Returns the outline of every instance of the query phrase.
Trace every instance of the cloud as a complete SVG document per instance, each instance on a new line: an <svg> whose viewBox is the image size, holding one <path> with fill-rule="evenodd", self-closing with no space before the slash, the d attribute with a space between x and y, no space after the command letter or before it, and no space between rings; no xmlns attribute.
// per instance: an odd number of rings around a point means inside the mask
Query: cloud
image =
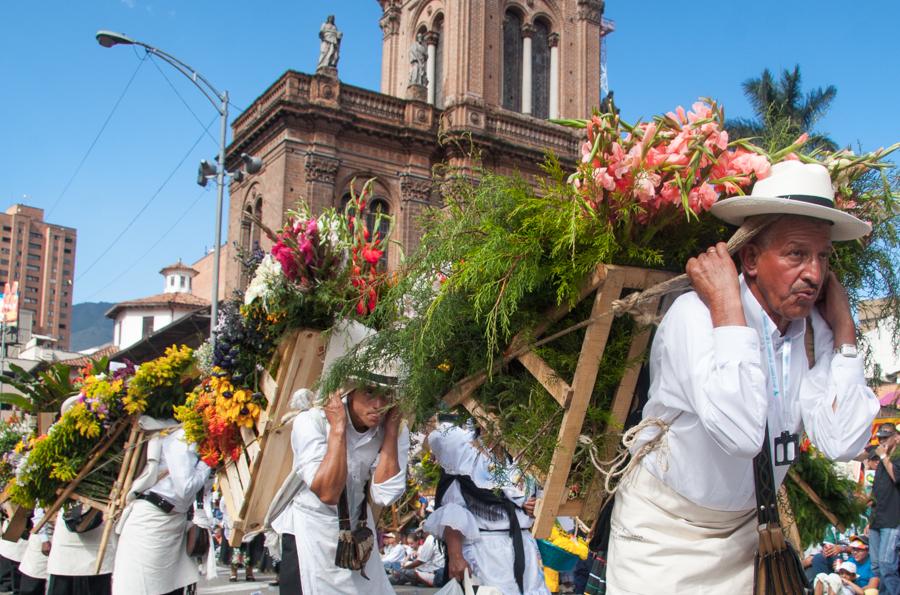
<svg viewBox="0 0 900 595"><path fill-rule="evenodd" d="M122 4L126 6L131 9L135 8L137 4L137 0L120 0Z"/></svg>

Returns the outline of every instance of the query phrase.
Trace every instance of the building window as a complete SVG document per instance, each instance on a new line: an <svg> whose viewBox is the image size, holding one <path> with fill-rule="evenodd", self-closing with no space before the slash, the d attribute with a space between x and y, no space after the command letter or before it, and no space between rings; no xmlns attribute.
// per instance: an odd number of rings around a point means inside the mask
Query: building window
<svg viewBox="0 0 900 595"><path fill-rule="evenodd" d="M504 16L503 29L503 38L502 65L503 69L502 90L502 104L504 108L516 111L522 111L522 56L523 52L522 31L522 17L513 10L508 10Z"/></svg>
<svg viewBox="0 0 900 595"><path fill-rule="evenodd" d="M40 278L35 276L30 275L26 275L26 281L36 282L40 282Z"/></svg>
<svg viewBox="0 0 900 595"><path fill-rule="evenodd" d="M65 254L71 254L71 252L72 252L70 248L65 248L64 251Z"/></svg>
<svg viewBox="0 0 900 595"><path fill-rule="evenodd" d="M40 271L40 267L36 265L30 264L26 264L26 269L30 271L38 272Z"/></svg>
<svg viewBox="0 0 900 595"><path fill-rule="evenodd" d="M39 233L35 232L31 232L30 235L31 238L37 239L41 239L42 237L43 236Z"/></svg>
<svg viewBox="0 0 900 595"><path fill-rule="evenodd" d="M532 116L544 119L549 118L550 70L550 53L549 36L551 32L548 23L542 19L538 19L534 25L534 31L532 39Z"/></svg>
<svg viewBox="0 0 900 595"><path fill-rule="evenodd" d="M153 331L153 316L146 316L142 318L142 338L147 338Z"/></svg>
<svg viewBox="0 0 900 595"><path fill-rule="evenodd" d="M0 264L4 265L8 265L9 264L9 260L4 258L2 259L0 259Z"/></svg>
<svg viewBox="0 0 900 595"><path fill-rule="evenodd" d="M390 206L388 202L385 198L376 196L370 200L367 206L365 215L366 227L369 230L370 236L374 238L376 234L381 238L385 238L390 230L390 224L387 217L380 219L376 230L375 225L378 213L386 215L390 215ZM388 251L388 245L385 245L383 254L378 264L379 269L383 270L387 267ZM351 197L348 192L342 199L341 204L342 211L346 209Z"/></svg>
<svg viewBox="0 0 900 595"><path fill-rule="evenodd" d="M5 243L10 243L10 238L8 237L3 237L2 240Z"/></svg>
<svg viewBox="0 0 900 595"><path fill-rule="evenodd" d="M443 78L443 56L444 50L443 30L444 20L443 15L438 15L434 23L434 31L437 36L437 44L435 48L434 81L435 106L439 108L443 108L443 90L442 86Z"/></svg>
<svg viewBox="0 0 900 595"><path fill-rule="evenodd" d="M12 228L9 226L4 225L2 228L4 230L2 231L11 232Z"/></svg>
<svg viewBox="0 0 900 595"><path fill-rule="evenodd" d="M67 328L66 324L60 324L59 323L58 328L62 329L66 329Z"/></svg>
<svg viewBox="0 0 900 595"><path fill-rule="evenodd" d="M23 299L24 303L29 304L37 304L37 299L29 297L24 297Z"/></svg>
<svg viewBox="0 0 900 595"><path fill-rule="evenodd" d="M180 280L180 287L183 288L185 287L185 277L182 275L179 276Z"/></svg>
<svg viewBox="0 0 900 595"><path fill-rule="evenodd" d="M73 243L73 239L69 237L66 237L64 241L66 244L70 244Z"/></svg>

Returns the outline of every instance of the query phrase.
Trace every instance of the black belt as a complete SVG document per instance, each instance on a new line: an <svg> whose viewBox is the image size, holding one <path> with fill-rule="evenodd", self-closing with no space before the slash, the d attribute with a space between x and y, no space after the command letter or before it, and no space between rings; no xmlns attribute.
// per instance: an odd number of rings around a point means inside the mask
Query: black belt
<svg viewBox="0 0 900 595"><path fill-rule="evenodd" d="M148 492L144 493L138 493L135 498L144 500L150 503L166 513L170 513L175 509L175 505L162 496L153 492Z"/></svg>
<svg viewBox="0 0 900 595"><path fill-rule="evenodd" d="M510 528L498 529L489 529L479 528L479 533L495 533L510 534ZM521 528L518 530L523 532L530 531L530 528Z"/></svg>

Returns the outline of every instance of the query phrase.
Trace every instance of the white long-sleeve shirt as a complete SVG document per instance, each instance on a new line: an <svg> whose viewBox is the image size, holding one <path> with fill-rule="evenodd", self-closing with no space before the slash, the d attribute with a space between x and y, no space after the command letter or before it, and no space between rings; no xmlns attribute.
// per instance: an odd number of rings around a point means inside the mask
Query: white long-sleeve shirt
<svg viewBox="0 0 900 595"><path fill-rule="evenodd" d="M834 354L833 332L815 308L811 315L815 346L815 365L810 369L805 348L806 320L793 321L782 336L740 276L741 295L747 326L713 326L709 311L694 291L677 298L659 326L651 351L650 362L650 399L644 408L644 418L658 418L671 423L666 439L668 448L660 448L645 457L641 464L675 491L699 505L715 510L732 511L749 510L755 506L752 460L761 448L767 420L772 441L784 431L801 433L805 430L816 447L832 460L847 460L859 454L868 440L872 422L879 408L877 399L865 383L862 358L849 358ZM783 405L774 397L772 377L783 383L786 351L789 355L789 385L783 391ZM773 375L768 370L764 328L770 332L776 369ZM781 485L789 466L774 466L776 485ZM652 427L644 431L635 449L658 431Z"/></svg>
<svg viewBox="0 0 900 595"><path fill-rule="evenodd" d="M372 595L388 595L394 592L387 579L378 550L373 551L365 567L368 579L362 577L360 573L337 568L334 563L338 532L338 519L337 506L324 504L310 487L327 452L327 438L330 428L322 408L313 408L299 414L294 420L291 437L294 456L293 471L302 479L302 485L292 501L290 526L297 538L297 547L303 593L310 595L365 593ZM366 482L370 482L369 491L371 504L388 506L402 496L406 487L406 470L409 448L409 433L404 425L397 437L399 473L381 483L375 482L373 475L378 463L385 432L380 425L363 432L357 432L349 420L346 427L347 473L346 489L352 528L356 526L356 521ZM375 523L370 507L367 508L368 528L375 530Z"/></svg>
<svg viewBox="0 0 900 595"><path fill-rule="evenodd" d="M210 469L197 455L192 444L187 443L183 429L179 428L161 437L161 456L159 460L157 473L161 474L165 473L164 477L153 485L149 490L164 498L174 505L173 513L184 514L192 507L198 491L202 488L210 473Z"/></svg>

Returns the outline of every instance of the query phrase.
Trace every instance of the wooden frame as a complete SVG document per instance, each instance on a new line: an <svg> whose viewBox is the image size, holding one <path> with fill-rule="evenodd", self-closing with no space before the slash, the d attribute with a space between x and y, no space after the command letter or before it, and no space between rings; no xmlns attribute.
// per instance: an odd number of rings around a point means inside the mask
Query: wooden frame
<svg viewBox="0 0 900 595"><path fill-rule="evenodd" d="M237 461L226 464L218 473L218 482L232 526L230 544L236 548L246 534L261 530L266 513L277 492L292 469L291 425L282 421L284 415L290 411L290 401L294 391L300 388L312 388L321 375L324 361L325 343L323 332L301 329L290 332L282 341L273 359L273 366L278 368L275 380L264 371L260 388L268 400L268 407L261 414L255 428L242 428L243 450Z"/></svg>
<svg viewBox="0 0 900 595"><path fill-rule="evenodd" d="M532 530L537 538L548 538L556 517L562 515L593 519L599 509L602 487L597 477L581 499L568 501L567 481L575 451L614 317L613 305L626 289L643 290L673 277L673 273L641 268L599 264L583 285L580 294L582 300L594 294L590 319L582 325L587 327L573 380L569 384L532 350L528 348L528 343L541 340L549 328L568 314L572 308L558 305L547 312L542 323L527 338L521 334L514 337L503 359L503 364L517 359L541 384L563 408L563 417L549 471L544 482L544 493L535 510L536 521ZM486 381L487 373L481 373L462 380L443 399L449 406L464 405L481 423L490 422L492 416L483 410L473 397L474 391ZM631 407L640 367L636 365L626 370L611 404L610 428L622 428ZM645 352L649 341L650 328L636 330L631 342L629 359L635 361ZM614 453L618 445L618 434L609 433L603 437L601 450L607 455ZM645 304L642 310L655 315L660 301L656 299Z"/></svg>

